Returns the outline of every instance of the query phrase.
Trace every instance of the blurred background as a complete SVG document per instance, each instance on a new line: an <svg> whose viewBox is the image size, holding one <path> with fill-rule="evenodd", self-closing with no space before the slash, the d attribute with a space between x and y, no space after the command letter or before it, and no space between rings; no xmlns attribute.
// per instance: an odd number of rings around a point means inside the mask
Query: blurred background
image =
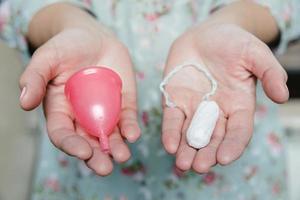
<svg viewBox="0 0 300 200"><path fill-rule="evenodd" d="M31 188L31 181L35 167L36 157L39 147L39 135L37 129L36 117L35 112L26 113L20 109L18 102L19 96L18 79L23 70L20 56L15 50L8 48L5 44L0 41L0 173L0 200L25 200L29 198ZM291 92L291 99L287 104L279 106L281 121L284 127L285 132L288 136L287 155L286 163L288 171L288 187L290 196L290 200L300 200L300 183L299 179L300 175L300 99L300 42L294 42L289 48L286 54L279 57L279 59L288 72L289 76L288 84Z"/></svg>

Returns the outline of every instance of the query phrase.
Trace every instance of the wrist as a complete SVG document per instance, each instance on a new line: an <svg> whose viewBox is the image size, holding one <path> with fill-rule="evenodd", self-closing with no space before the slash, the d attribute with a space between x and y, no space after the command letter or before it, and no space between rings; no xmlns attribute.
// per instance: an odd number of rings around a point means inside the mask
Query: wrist
<svg viewBox="0 0 300 200"><path fill-rule="evenodd" d="M238 26L243 29L247 30L248 32L255 33L255 27L254 20L250 18L249 13L248 13L244 11L245 7L244 5L235 5L238 3L233 3L228 5L221 8L213 13L204 21L203 25L209 25L207 26L218 24L232 24Z"/></svg>
<svg viewBox="0 0 300 200"><path fill-rule="evenodd" d="M74 29L83 30L89 33L98 37L101 35L112 35L106 28L94 19L91 15L80 8L66 3L56 3L48 6L40 10L32 19L30 23L28 32L27 37L29 41L33 47L37 47L48 41L49 39L63 31L70 29Z"/></svg>
<svg viewBox="0 0 300 200"><path fill-rule="evenodd" d="M202 24L199 26L209 26L213 24L232 24L238 26L243 29L251 33L266 43L273 42L271 41L275 40L279 33L279 29L275 20L268 9L256 3L249 1L237 1L226 6L220 9L215 12Z"/></svg>

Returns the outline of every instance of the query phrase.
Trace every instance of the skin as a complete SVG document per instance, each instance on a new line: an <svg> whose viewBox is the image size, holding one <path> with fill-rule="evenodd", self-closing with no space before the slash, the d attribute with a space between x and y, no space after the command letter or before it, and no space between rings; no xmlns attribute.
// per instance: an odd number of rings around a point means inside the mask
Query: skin
<svg viewBox="0 0 300 200"><path fill-rule="evenodd" d="M275 39L278 34L278 29L274 20L267 9L246 1L242 1L230 5L214 13L207 21L188 30L174 42L170 50L165 70L165 76L177 65L187 60L195 60L205 65L218 82L218 88L216 94L210 99L217 102L221 110L221 113L209 144L204 148L197 150L189 146L186 141L186 132L195 111L205 93L210 90L210 85L205 76L193 68L189 67L176 74L169 83L166 88L172 100L178 107L172 109L163 104L163 114L162 139L166 151L176 156L176 167L183 171L191 169L199 173L207 173L215 164L227 165L240 157L250 141L253 131L256 83L257 79L261 80L265 92L270 99L277 103L283 103L288 100L289 94L286 84L287 78L286 73L266 44Z"/></svg>
<svg viewBox="0 0 300 200"><path fill-rule="evenodd" d="M20 86L22 89L20 100L22 108L26 110L30 110L36 107L43 101L44 112L47 122L48 135L52 143L58 148L68 154L84 161L89 168L99 175L104 176L110 174L113 169L112 159L118 163L126 162L131 155L128 147L124 139L130 142L134 142L140 137L140 130L137 121L136 90L134 74L130 57L127 48L111 33L108 30L79 8L65 4L55 4L42 10L34 16L29 28L28 39L33 46L38 47L26 69L20 79ZM100 65L109 66L120 74L123 83L122 98L122 109L119 123L109 138L109 142L111 149L110 155L101 152L98 139L87 134L76 121L64 94L64 87L66 82L70 76L84 66L98 66ZM80 20L69 20L75 18Z"/></svg>
<svg viewBox="0 0 300 200"><path fill-rule="evenodd" d="M136 141L140 135L137 119L136 91L135 80L129 53L125 46L108 30L91 16L77 7L61 3L55 3L41 10L34 16L30 24L27 38L31 45L37 48L30 62L20 79L20 87L22 91L20 98L20 103L23 109L30 110L36 107L43 101L49 138L56 147L68 154L84 161L88 167L95 171L98 175L105 176L112 172L113 168L112 159L118 162L124 162L130 158L130 152L124 140L131 142ZM280 103L285 102L288 98L288 91L286 87L286 74L264 42L269 42L275 39L278 33L276 22L271 16L268 10L247 1L242 1L225 7L216 12L205 22L190 29L175 41L170 50L165 71L165 75L176 65L188 59L194 59L204 63L219 83L218 91L213 98L220 105L221 113L210 144L206 147L198 151L188 146L185 140L185 133L193 114L205 91L209 90L210 85L203 76L192 68L186 68L175 76L167 86L167 90L178 108L167 108L164 104L162 139L165 149L176 156L176 166L183 171L193 168L196 172L203 173L209 171L210 167L218 163L225 165L238 158L246 147L252 135L253 123L253 115L255 107L255 88L256 78L262 80L266 94L274 101ZM110 66L120 74L123 82L121 119L110 139L111 151L109 155L101 153L97 139L87 134L76 122L63 92L65 83L72 74L84 66L103 65Z"/></svg>

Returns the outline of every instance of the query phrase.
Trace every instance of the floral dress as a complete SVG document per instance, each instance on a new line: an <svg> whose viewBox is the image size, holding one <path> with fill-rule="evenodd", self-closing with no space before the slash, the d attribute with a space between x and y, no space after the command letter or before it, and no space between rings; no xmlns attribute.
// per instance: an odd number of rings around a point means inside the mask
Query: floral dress
<svg viewBox="0 0 300 200"><path fill-rule="evenodd" d="M259 84L257 91L257 105L254 135L247 149L240 159L228 166L214 166L209 173L201 175L191 172L184 174L178 172L174 166L174 157L167 154L164 150L160 141L161 123L161 95L158 88L162 77L162 72L171 42L190 26L206 19L212 11L230 2L223 0L172 0L89 0L77 1L68 1L89 10L96 15L97 19L115 31L118 36L129 48L136 72L139 104L139 119L143 134L140 140L135 144L131 144L132 158L124 164L116 166L112 174L107 177L99 177L94 174L85 166L83 162L68 156L53 147L46 136L42 136L38 163L35 172L32 195L32 200L94 200L98 199L111 200L189 200L193 199L228 200L266 200L287 199L285 156L284 146L285 138L282 130L277 120L276 106L264 95ZM24 54L25 62L29 60L26 42L24 38L30 20L34 13L42 7L54 2L54 0L9 0L3 2L0 11L0 27L1 37L10 45L17 48ZM300 31L295 25L300 18L295 10L299 8L299 4L292 0L278 1L266 0L257 2L270 8L281 30L281 39L276 51L283 52L289 41L297 36ZM41 119L40 126L42 132L45 132L45 122Z"/></svg>

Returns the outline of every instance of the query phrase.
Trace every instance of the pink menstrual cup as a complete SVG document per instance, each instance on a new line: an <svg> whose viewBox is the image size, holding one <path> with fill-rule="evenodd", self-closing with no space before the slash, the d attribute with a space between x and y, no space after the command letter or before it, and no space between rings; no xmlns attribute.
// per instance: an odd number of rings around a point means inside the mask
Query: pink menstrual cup
<svg viewBox="0 0 300 200"><path fill-rule="evenodd" d="M105 67L88 67L77 72L69 78L65 86L65 94L72 107L76 120L85 131L90 134L99 138L101 148L103 152L109 152L109 147L108 136L112 133L118 122L121 109L121 99L122 81L117 73Z"/></svg>

